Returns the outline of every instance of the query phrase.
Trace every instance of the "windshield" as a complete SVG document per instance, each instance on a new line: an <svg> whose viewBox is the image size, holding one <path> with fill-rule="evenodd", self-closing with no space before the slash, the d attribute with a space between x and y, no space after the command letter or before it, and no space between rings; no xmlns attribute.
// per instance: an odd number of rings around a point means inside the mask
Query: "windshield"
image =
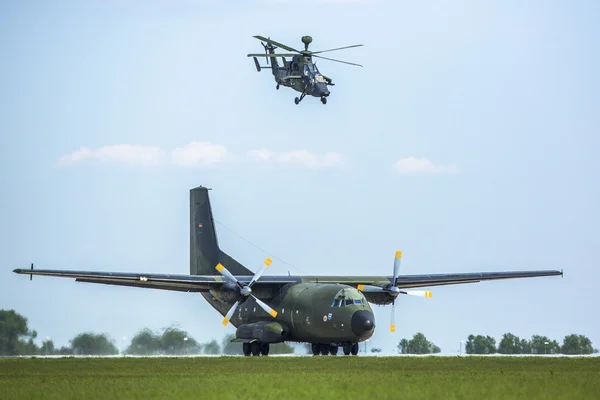
<svg viewBox="0 0 600 400"><path fill-rule="evenodd" d="M344 288L335 295L333 300L332 307L343 307L355 304L357 305L368 304L363 294L359 291L355 289L351 288Z"/></svg>

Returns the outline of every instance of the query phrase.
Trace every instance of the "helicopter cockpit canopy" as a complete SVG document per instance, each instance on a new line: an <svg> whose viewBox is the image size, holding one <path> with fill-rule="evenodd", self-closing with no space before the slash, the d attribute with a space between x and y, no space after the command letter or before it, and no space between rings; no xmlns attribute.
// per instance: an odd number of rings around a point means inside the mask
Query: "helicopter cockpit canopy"
<svg viewBox="0 0 600 400"><path fill-rule="evenodd" d="M367 301L362 293L356 289L352 288L344 288L335 295L333 300L332 307L342 307L349 306L354 304L359 305L363 304L367 304Z"/></svg>
<svg viewBox="0 0 600 400"><path fill-rule="evenodd" d="M311 81L322 82L324 83L325 81L324 77L323 77L315 64L304 64L303 69L303 74L308 77Z"/></svg>

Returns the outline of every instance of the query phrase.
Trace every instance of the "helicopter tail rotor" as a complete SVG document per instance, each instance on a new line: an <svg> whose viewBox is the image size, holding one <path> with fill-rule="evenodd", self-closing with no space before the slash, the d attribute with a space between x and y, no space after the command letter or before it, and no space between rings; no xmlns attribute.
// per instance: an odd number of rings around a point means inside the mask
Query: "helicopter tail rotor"
<svg viewBox="0 0 600 400"><path fill-rule="evenodd" d="M266 44L261 41L261 45L264 47L265 51L267 66L269 63L269 59L272 57L269 57L269 50L273 51L278 48L274 46L270 43L268 43ZM268 39L270 40L270 36Z"/></svg>

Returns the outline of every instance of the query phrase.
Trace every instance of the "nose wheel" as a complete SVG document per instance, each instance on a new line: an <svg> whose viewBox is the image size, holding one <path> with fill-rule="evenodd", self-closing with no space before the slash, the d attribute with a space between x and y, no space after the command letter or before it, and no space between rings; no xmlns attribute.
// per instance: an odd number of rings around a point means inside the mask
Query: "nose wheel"
<svg viewBox="0 0 600 400"><path fill-rule="evenodd" d="M324 104L328 103L327 102L327 98L325 97L321 97L321 102Z"/></svg>

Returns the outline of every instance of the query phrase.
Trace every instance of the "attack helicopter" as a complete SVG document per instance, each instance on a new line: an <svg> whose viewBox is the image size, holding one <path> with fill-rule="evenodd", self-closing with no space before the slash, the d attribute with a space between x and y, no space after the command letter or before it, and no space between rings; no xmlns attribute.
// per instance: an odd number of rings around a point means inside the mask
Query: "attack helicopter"
<svg viewBox="0 0 600 400"><path fill-rule="evenodd" d="M321 56L316 54L363 46L362 44L354 45L331 49L318 51L309 51L308 47L312 40L312 36L304 36L300 39L304 45L304 50L301 51L291 47L262 36L252 36L259 39L265 50L265 54L248 54L247 57L253 57L257 71L259 72L263 69L271 69L275 80L277 84L276 88L278 91L281 85L291 88L301 93L300 97L295 97L295 104L299 104L306 95L308 95L320 98L323 104L327 104L327 97L331 94L326 86L334 86L332 79L326 76L321 73L312 59L314 57L346 64L363 67L359 64L338 60ZM267 66L261 66L257 57L266 57ZM288 51L298 53L275 53L276 48L281 48ZM276 57L281 57L283 61L283 65L279 65ZM291 57L291 61L287 61L285 57ZM271 66L269 66L269 60L271 60Z"/></svg>

